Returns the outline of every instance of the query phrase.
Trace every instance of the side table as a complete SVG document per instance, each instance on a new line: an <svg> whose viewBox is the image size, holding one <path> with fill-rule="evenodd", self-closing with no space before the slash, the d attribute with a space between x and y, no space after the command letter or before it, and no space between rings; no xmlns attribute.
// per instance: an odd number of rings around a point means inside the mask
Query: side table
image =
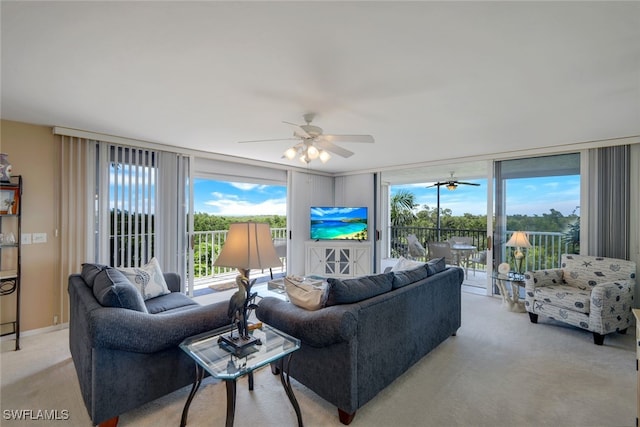
<svg viewBox="0 0 640 427"><path fill-rule="evenodd" d="M524 301L519 300L519 287L525 287L524 276L520 274L503 274L494 272L493 277L503 300L503 304L506 308L508 310L512 312L522 313L526 312ZM507 288L507 284L510 284L511 290L510 294Z"/></svg>
<svg viewBox="0 0 640 427"><path fill-rule="evenodd" d="M293 392L288 373L288 366L293 352L300 348L300 341L264 323L261 328L253 330L252 334L261 341L262 345L252 345L245 347L240 351L227 347L225 343L219 341L220 336L228 334L232 330L230 326L201 334L188 338L180 344L180 348L195 360L195 380L183 410L181 421L181 427L186 427L189 407L204 377L205 371L215 378L225 381L227 393L226 427L230 427L234 424L237 379L243 376L248 375L249 390L253 390L253 371L275 362L279 365L281 383L296 413L299 427L303 426L300 408ZM285 378L285 369L287 373Z"/></svg>

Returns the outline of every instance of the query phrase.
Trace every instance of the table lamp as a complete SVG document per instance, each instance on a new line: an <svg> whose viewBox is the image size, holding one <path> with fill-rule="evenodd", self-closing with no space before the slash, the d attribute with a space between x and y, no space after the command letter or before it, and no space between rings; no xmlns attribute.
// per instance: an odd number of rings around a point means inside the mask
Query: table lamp
<svg viewBox="0 0 640 427"><path fill-rule="evenodd" d="M531 246L526 234L522 231L515 231L512 235L508 242L506 244L507 247L515 247L514 254L514 265L516 273L520 274L524 273L521 271L522 267L522 261L524 257L524 253L521 251L521 248L530 248Z"/></svg>
<svg viewBox="0 0 640 427"><path fill-rule="evenodd" d="M240 274L235 278L239 290L230 298L228 314L232 321L238 328L238 337L233 337L233 330L230 335L221 338L228 344L237 349L257 342L255 338L249 336L247 323L248 311L256 294L251 295L251 288L256 279L249 281L249 273L251 269L262 269L281 266L281 261L276 252L271 235L269 224L265 223L248 222L231 224L220 254L214 262L214 266L229 267L237 268Z"/></svg>

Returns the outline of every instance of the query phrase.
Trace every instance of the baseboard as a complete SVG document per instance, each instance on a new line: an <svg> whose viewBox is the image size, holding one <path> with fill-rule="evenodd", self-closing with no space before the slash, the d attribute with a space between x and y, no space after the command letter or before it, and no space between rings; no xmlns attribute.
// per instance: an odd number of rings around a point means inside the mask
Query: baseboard
<svg viewBox="0 0 640 427"><path fill-rule="evenodd" d="M63 324L54 325L43 328L36 329L25 331L21 331L20 336L21 338L51 332L59 330L66 329L69 327L69 323L61 323ZM9 334L0 338L0 341L7 341L15 339L15 334Z"/></svg>

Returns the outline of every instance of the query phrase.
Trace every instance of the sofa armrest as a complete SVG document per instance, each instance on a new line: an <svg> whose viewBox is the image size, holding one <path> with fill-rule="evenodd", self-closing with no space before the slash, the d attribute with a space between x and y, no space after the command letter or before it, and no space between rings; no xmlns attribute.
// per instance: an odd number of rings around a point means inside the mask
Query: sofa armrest
<svg viewBox="0 0 640 427"><path fill-rule="evenodd" d="M629 311L633 305L634 283L626 280L620 280L611 282L601 283L594 286L591 292L591 311L590 316L607 317Z"/></svg>
<svg viewBox="0 0 640 427"><path fill-rule="evenodd" d="M548 286L562 284L563 282L563 269L546 269L544 270L527 271L524 276L526 290L533 290L538 287Z"/></svg>
<svg viewBox="0 0 640 427"><path fill-rule="evenodd" d="M152 353L179 345L186 338L210 330L231 324L230 320L227 315L228 302L219 303L171 312L165 312L157 314L151 314L120 308L99 308L88 313L89 332L92 348L105 348L142 353Z"/></svg>
<svg viewBox="0 0 640 427"><path fill-rule="evenodd" d="M319 347L350 340L355 336L357 329L357 309L350 305L340 305L327 307L314 311L309 311L277 298L267 297L261 300L256 311L256 316L262 321L312 346Z"/></svg>

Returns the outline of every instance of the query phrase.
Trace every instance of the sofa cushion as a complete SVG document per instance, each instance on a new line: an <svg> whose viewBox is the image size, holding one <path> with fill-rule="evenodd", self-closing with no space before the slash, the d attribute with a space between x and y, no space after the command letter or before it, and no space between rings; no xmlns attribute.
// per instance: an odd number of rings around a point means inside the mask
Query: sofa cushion
<svg viewBox="0 0 640 427"><path fill-rule="evenodd" d="M106 266L106 265L90 263L83 263L82 265L81 276L85 282L89 287L93 287L94 282L96 277Z"/></svg>
<svg viewBox="0 0 640 427"><path fill-rule="evenodd" d="M93 292L95 297L102 306L129 309L147 313L147 310L141 295L134 285L119 271L112 267L106 267L96 275L93 286Z"/></svg>
<svg viewBox="0 0 640 427"><path fill-rule="evenodd" d="M157 259L154 257L146 264L140 267L128 268L118 268L140 292L144 300L146 300L170 293Z"/></svg>
<svg viewBox="0 0 640 427"><path fill-rule="evenodd" d="M445 270L446 269L446 265L445 258L443 257L441 258L433 259L427 262L427 269L429 276L436 274Z"/></svg>
<svg viewBox="0 0 640 427"><path fill-rule="evenodd" d="M397 271L393 272L392 288L396 289L418 281L425 278L429 275L427 268L423 265L410 270L401 271Z"/></svg>
<svg viewBox="0 0 640 427"><path fill-rule="evenodd" d="M412 260L407 259L403 257L400 257L397 262L391 269L391 271L400 271L411 270L419 266L423 266L426 264L423 262Z"/></svg>
<svg viewBox="0 0 640 427"><path fill-rule="evenodd" d="M177 311L178 309L191 308L194 306L200 306L194 300L183 294L178 292L174 292L172 293L148 299L144 301L147 311L151 314L155 314L170 311Z"/></svg>
<svg viewBox="0 0 640 427"><path fill-rule="evenodd" d="M360 301L382 294L391 290L393 285L393 272L376 275L364 276L359 278L347 279L343 280L334 278L327 279L328 283L328 292L326 306L354 303Z"/></svg>

